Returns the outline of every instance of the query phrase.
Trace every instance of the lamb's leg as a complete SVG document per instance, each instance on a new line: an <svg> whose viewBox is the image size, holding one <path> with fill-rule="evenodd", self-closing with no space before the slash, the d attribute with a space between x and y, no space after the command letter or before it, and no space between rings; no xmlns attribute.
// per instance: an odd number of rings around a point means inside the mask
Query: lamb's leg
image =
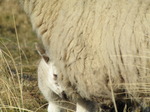
<svg viewBox="0 0 150 112"><path fill-rule="evenodd" d="M48 112L61 112L61 108L58 107L55 103L51 102L49 102L48 108Z"/></svg>
<svg viewBox="0 0 150 112"><path fill-rule="evenodd" d="M96 106L94 102L88 101L83 99L79 99L77 103L77 105L76 109L77 107L76 112L96 112Z"/></svg>

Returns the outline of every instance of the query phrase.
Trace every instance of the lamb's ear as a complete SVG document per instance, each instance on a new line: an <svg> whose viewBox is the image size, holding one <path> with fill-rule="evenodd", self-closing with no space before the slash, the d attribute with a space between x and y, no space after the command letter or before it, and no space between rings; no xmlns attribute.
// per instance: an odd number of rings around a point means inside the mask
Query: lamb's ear
<svg viewBox="0 0 150 112"><path fill-rule="evenodd" d="M46 63L47 62L48 64L49 60L49 57L46 55L44 55L42 56Z"/></svg>
<svg viewBox="0 0 150 112"><path fill-rule="evenodd" d="M49 58L46 53L44 48L40 45L37 43L35 43L35 46L38 53L47 63L49 60Z"/></svg>

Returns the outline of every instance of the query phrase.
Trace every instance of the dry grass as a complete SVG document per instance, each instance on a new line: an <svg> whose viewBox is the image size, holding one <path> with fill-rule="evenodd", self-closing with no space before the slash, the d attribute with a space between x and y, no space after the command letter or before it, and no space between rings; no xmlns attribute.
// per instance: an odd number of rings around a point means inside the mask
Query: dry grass
<svg viewBox="0 0 150 112"><path fill-rule="evenodd" d="M32 33L32 30L30 25L28 19L22 10L20 10L19 6L15 0L0 0L0 112L34 112L32 111L42 112L46 111L47 102L45 101L40 92L37 86L37 77L36 70L39 58L39 57L35 49L34 44L37 40L36 36Z"/></svg>

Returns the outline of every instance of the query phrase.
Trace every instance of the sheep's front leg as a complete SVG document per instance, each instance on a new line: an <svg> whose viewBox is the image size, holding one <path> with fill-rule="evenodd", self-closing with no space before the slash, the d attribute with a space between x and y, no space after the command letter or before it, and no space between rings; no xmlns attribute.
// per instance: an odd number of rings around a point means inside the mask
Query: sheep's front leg
<svg viewBox="0 0 150 112"><path fill-rule="evenodd" d="M82 99L79 99L77 103L76 112L96 112L96 104L93 102Z"/></svg>

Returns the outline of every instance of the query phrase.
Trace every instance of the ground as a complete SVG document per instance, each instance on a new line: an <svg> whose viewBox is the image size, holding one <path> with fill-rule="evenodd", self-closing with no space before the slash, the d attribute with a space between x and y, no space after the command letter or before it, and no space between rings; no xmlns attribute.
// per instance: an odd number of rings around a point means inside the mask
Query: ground
<svg viewBox="0 0 150 112"><path fill-rule="evenodd" d="M35 111L40 112L44 112L46 111L47 103L38 88L37 81L37 64L38 66L40 56L38 54L35 48L35 43L38 42L38 38L36 36L33 32L29 20L27 16L20 7L17 1L18 0L0 0L0 112L31 112Z"/></svg>

